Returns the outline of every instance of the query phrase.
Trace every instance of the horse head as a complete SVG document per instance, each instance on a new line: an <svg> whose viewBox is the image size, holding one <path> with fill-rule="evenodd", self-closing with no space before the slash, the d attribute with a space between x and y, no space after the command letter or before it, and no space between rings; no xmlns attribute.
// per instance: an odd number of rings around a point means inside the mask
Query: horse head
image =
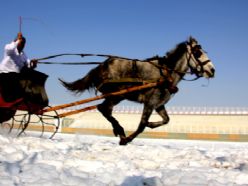
<svg viewBox="0 0 248 186"><path fill-rule="evenodd" d="M190 69L192 74L194 74L198 77L213 78L215 74L215 70L214 66L212 62L209 58L205 51L203 50L201 46L195 38L191 37L190 37L186 43L187 47L188 55L188 65Z"/></svg>

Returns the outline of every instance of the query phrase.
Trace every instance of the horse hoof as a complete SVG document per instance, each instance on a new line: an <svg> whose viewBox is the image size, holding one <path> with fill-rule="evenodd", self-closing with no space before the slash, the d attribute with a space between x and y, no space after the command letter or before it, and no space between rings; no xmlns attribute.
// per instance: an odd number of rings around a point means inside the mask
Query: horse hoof
<svg viewBox="0 0 248 186"><path fill-rule="evenodd" d="M120 145L126 145L130 142L133 141L128 138L129 137L125 138L127 137L123 138L124 137L120 138L119 146Z"/></svg>
<svg viewBox="0 0 248 186"><path fill-rule="evenodd" d="M128 141L126 138L121 138L119 144L120 145L127 145Z"/></svg>
<svg viewBox="0 0 248 186"><path fill-rule="evenodd" d="M118 136L122 136L126 137L124 130L122 128L121 130L113 129L113 132L116 137Z"/></svg>

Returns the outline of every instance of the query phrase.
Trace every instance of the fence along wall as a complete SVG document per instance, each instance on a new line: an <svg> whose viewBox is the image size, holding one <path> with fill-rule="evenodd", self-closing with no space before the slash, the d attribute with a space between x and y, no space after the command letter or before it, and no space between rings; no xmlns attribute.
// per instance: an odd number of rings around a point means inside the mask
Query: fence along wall
<svg viewBox="0 0 248 186"><path fill-rule="evenodd" d="M176 114L185 115L231 115L248 115L248 107L182 107L176 106L178 107L166 107L168 112L170 115L173 114L178 115ZM134 113L141 114L143 109L142 105L134 106L129 106L123 105L125 106L118 106L114 107L114 113ZM89 106L91 105L84 104L86 105L81 105L68 108L70 109L65 109L65 111L79 109L83 107ZM97 112L96 110L92 110L91 112Z"/></svg>

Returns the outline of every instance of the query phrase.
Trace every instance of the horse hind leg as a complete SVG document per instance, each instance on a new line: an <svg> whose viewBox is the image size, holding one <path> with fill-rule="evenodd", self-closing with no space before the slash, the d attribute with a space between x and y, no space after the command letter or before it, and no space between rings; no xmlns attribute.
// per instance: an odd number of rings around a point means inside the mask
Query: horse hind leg
<svg viewBox="0 0 248 186"><path fill-rule="evenodd" d="M152 128L152 129L155 128L162 126L168 123L169 121L169 117L165 108L163 104L162 106L158 107L156 110L157 113L161 116L163 120L162 121L154 122L149 122L147 123L147 127Z"/></svg>
<svg viewBox="0 0 248 186"><path fill-rule="evenodd" d="M119 136L121 138L125 138L126 136L123 128L119 123L112 115L113 107L121 101L122 100L113 100L105 99L103 103L99 104L97 108L106 119L111 123L113 128L113 132L115 136Z"/></svg>
<svg viewBox="0 0 248 186"><path fill-rule="evenodd" d="M125 145L130 142L135 138L141 133L143 132L148 123L148 121L152 113L153 109L153 107L152 106L144 105L144 107L140 123L136 131L132 133L132 134L125 138L121 138L120 145Z"/></svg>
<svg viewBox="0 0 248 186"><path fill-rule="evenodd" d="M163 118L163 120L158 122L150 122L148 121L152 113L153 109L153 108L151 105L150 107L145 105L142 116L140 123L137 130L129 136L126 138L122 138L120 142L120 145L125 145L130 142L135 138L141 133L144 131L145 127L154 128L167 124L169 121L169 117L166 110L165 109L164 105L161 106L156 109L155 109L158 114Z"/></svg>

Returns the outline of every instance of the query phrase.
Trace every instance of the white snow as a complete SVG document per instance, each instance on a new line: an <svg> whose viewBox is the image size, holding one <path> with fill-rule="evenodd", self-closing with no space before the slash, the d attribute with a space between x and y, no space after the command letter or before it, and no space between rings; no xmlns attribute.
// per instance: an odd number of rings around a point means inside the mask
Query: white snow
<svg viewBox="0 0 248 186"><path fill-rule="evenodd" d="M59 186L63 185L88 186L102 186L107 185L112 186L116 185L127 186L160 186L165 185L198 186L207 185L211 186L244 185L248 185L248 143L192 141L186 140L146 139L137 138L130 144L126 146L118 146L118 138L83 135L74 135L56 134L54 139L46 139L33 136L27 136L16 138L4 134L0 134L0 186Z"/></svg>

